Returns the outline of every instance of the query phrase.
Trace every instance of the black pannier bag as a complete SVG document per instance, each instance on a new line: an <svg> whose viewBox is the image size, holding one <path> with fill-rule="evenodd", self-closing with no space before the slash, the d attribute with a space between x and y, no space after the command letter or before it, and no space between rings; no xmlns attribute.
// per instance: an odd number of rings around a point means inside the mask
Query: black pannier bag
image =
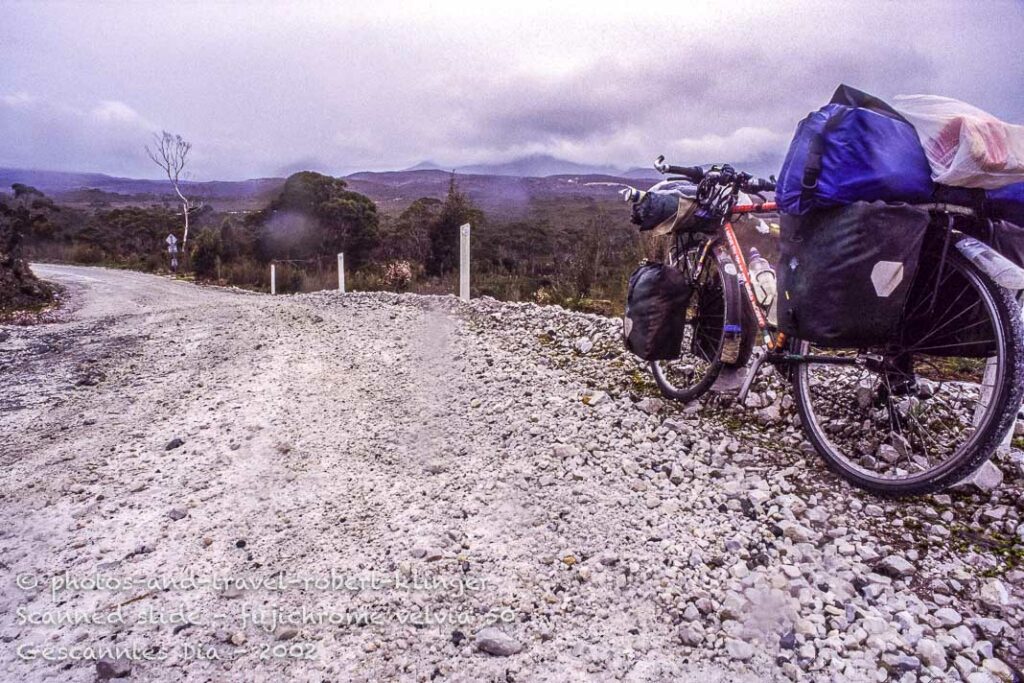
<svg viewBox="0 0 1024 683"><path fill-rule="evenodd" d="M789 335L826 347L866 347L886 344L898 338L905 305L918 268L924 239L929 223L929 212L904 204L877 202L856 202L846 206L809 212L802 216L782 215L780 219L781 237L779 269L779 328Z"/></svg>
<svg viewBox="0 0 1024 683"><path fill-rule="evenodd" d="M644 263L634 271L629 280L626 309L623 324L624 341L628 350L646 360L667 360L679 357L684 329L686 311L691 293L691 287L685 276L676 269L660 263Z"/></svg>

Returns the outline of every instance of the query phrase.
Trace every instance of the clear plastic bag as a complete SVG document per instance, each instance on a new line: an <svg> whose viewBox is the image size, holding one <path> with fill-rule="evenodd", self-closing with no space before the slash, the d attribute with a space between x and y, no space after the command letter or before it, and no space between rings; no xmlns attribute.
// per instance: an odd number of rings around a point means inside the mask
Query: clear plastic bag
<svg viewBox="0 0 1024 683"><path fill-rule="evenodd" d="M1024 180L1024 126L1008 124L980 109L956 99L929 95L896 96L893 107L915 127L929 162L935 182L951 186L994 189Z"/></svg>

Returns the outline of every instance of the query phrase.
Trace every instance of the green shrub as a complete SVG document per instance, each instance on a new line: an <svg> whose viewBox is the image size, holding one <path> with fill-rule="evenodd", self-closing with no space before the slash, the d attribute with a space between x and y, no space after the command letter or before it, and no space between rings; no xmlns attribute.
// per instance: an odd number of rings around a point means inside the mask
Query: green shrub
<svg viewBox="0 0 1024 683"><path fill-rule="evenodd" d="M222 247L220 233L216 231L207 229L200 232L192 243L191 250L191 266L197 278L204 279L218 279L218 272L221 260Z"/></svg>

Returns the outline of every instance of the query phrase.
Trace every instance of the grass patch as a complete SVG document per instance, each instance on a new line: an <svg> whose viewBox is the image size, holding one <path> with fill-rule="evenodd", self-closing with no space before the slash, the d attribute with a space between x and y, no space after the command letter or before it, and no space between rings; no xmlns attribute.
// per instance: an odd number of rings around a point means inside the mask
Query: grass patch
<svg viewBox="0 0 1024 683"><path fill-rule="evenodd" d="M628 375L629 386L632 391L639 394L649 394L658 392L657 386L650 374L634 369Z"/></svg>
<svg viewBox="0 0 1024 683"><path fill-rule="evenodd" d="M997 566L982 570L979 574L984 577L998 577L1010 571L1024 566L1024 547L1015 536L997 532L982 532L974 530L962 525L955 525L951 530L950 546L957 552L973 551L994 557L997 561Z"/></svg>

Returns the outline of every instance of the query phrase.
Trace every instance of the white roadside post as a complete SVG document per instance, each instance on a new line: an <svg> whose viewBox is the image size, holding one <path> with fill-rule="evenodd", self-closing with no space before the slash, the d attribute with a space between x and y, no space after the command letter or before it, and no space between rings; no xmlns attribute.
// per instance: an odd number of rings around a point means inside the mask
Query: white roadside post
<svg viewBox="0 0 1024 683"><path fill-rule="evenodd" d="M340 252L337 256L338 272L338 288L341 293L345 293L346 291L345 285L344 264L344 254Z"/></svg>
<svg viewBox="0 0 1024 683"><path fill-rule="evenodd" d="M467 223L460 226L460 298L464 301L470 301L470 224Z"/></svg>
<svg viewBox="0 0 1024 683"><path fill-rule="evenodd" d="M276 268L275 264L271 264L270 268L271 292L272 295L276 294Z"/></svg>

